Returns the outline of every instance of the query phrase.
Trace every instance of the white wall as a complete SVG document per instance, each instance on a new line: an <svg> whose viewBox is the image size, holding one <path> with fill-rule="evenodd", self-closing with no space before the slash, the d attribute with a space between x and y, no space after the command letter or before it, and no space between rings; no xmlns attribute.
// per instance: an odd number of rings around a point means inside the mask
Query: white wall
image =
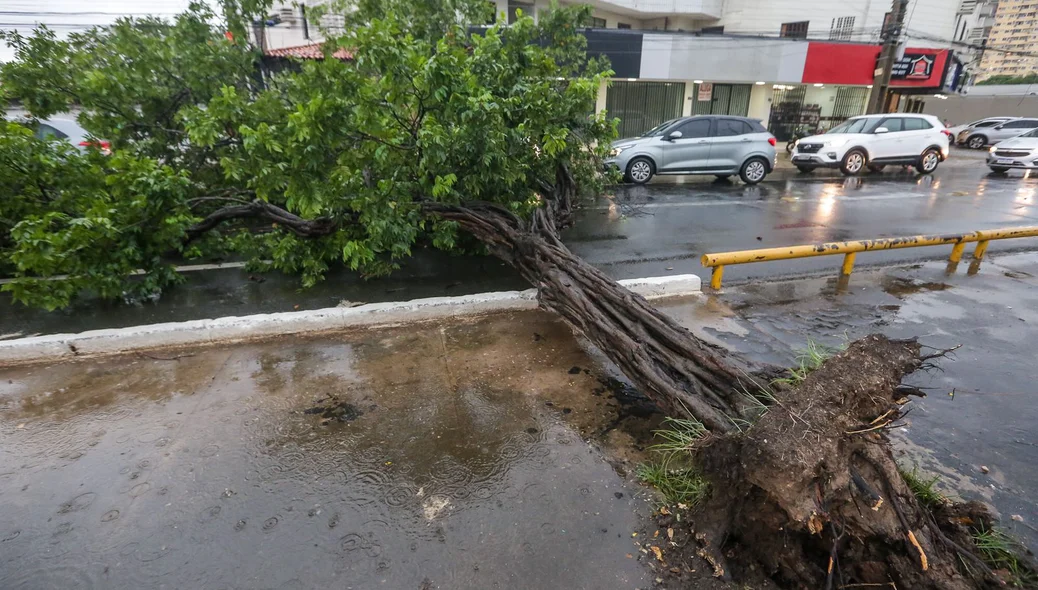
<svg viewBox="0 0 1038 590"><path fill-rule="evenodd" d="M774 91L771 84L766 85L754 85L751 90L749 106L747 115L749 118L760 119L766 128L769 123L771 105Z"/></svg>
<svg viewBox="0 0 1038 590"><path fill-rule="evenodd" d="M885 13L891 10L891 0L725 0L722 18L715 24L725 26L725 33L737 33L777 35L780 31L782 23L809 20L808 36L812 38L828 38L834 18L855 16L852 40L864 42L878 41ZM952 40L959 1L955 0L910 0L905 20L910 45L917 47L945 46L939 43L922 39L923 35Z"/></svg>
<svg viewBox="0 0 1038 590"><path fill-rule="evenodd" d="M809 43L772 39L754 40L676 35L644 35L640 77L647 79L680 80L700 79L715 82L728 82L751 83L762 81L770 83L801 83Z"/></svg>

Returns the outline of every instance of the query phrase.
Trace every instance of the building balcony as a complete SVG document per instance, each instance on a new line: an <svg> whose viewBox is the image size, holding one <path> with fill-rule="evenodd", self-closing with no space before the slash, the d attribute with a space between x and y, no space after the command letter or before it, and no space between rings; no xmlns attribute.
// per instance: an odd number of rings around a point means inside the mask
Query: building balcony
<svg viewBox="0 0 1038 590"><path fill-rule="evenodd" d="M722 14L723 0L597 0L591 3L601 9L643 18L654 18L672 16L680 16L701 19L719 19Z"/></svg>

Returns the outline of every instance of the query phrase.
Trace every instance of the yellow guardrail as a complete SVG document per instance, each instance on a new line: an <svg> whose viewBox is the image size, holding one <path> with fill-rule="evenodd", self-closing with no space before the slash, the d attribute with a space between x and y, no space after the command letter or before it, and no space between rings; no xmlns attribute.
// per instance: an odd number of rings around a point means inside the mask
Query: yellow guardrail
<svg viewBox="0 0 1038 590"><path fill-rule="evenodd" d="M842 276L849 276L853 270L856 254L860 252L943 245L953 245L949 261L955 265L960 261L967 243L977 242L972 258L976 261L981 260L991 240L1027 237L1038 237L1038 226L1022 227L976 231L962 234L930 235L826 243L708 254L704 254L701 259L703 266L713 269L710 286L714 289L720 289L725 265L730 265L821 256L844 255L841 271Z"/></svg>

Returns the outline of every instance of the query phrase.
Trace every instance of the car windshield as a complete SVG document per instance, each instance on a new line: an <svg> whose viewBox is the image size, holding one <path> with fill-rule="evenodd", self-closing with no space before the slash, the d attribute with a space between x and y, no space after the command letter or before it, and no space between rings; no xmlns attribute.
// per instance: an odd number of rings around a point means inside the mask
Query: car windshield
<svg viewBox="0 0 1038 590"><path fill-rule="evenodd" d="M866 133L868 132L870 128L876 120L875 119L861 118L851 119L842 124L835 127L825 133L829 134Z"/></svg>
<svg viewBox="0 0 1038 590"><path fill-rule="evenodd" d="M641 137L650 137L654 136L661 135L663 131L674 123L678 121L678 119L674 119L665 122L650 130L641 135Z"/></svg>
<svg viewBox="0 0 1038 590"><path fill-rule="evenodd" d="M1030 131L1019 136L1019 137L1024 138L1038 138L1038 129L1035 129Z"/></svg>

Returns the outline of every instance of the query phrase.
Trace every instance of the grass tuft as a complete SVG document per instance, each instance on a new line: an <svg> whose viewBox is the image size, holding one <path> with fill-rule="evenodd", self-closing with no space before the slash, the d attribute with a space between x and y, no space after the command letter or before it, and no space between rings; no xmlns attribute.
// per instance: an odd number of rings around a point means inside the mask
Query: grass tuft
<svg viewBox="0 0 1038 590"><path fill-rule="evenodd" d="M672 466L672 461L666 459L660 462L643 464L638 467L637 474L641 481L654 487L661 492L668 504L679 504L695 505L707 495L708 484L699 472L692 466Z"/></svg>
<svg viewBox="0 0 1038 590"><path fill-rule="evenodd" d="M913 467L911 471L903 468L899 467L898 471L905 482L921 504L930 510L932 510L949 502L948 498L935 489L935 485L940 480L939 475L932 478L926 478L919 473L917 467Z"/></svg>
<svg viewBox="0 0 1038 590"><path fill-rule="evenodd" d="M842 347L829 347L809 338L806 347L798 352L796 358L797 366L788 369L789 377L774 380L773 384L782 384L790 386L796 386L803 382L811 372L821 367L824 362L839 352Z"/></svg>
<svg viewBox="0 0 1038 590"><path fill-rule="evenodd" d="M664 441L649 448L650 450L664 454L668 458L676 454L689 453L693 450L693 446L708 432L703 424L694 418L680 419L668 417L663 422L670 427L654 431L654 435Z"/></svg>
<svg viewBox="0 0 1038 590"><path fill-rule="evenodd" d="M993 528L987 530L979 529L973 531L972 536L973 543L980 553L981 557L992 569L1008 571L1014 577L1017 586L1031 587L1037 581L1035 573L1021 563L1019 556L1024 554L1026 550L1020 543L1001 530Z"/></svg>
<svg viewBox="0 0 1038 590"><path fill-rule="evenodd" d="M638 467L637 474L641 481L658 489L668 504L680 504L694 505L706 496L708 484L701 474L691 463L693 448L708 432L704 425L694 418L681 419L668 417L663 421L668 428L654 431L654 435L663 441L648 448L662 457L660 461L643 464Z"/></svg>

